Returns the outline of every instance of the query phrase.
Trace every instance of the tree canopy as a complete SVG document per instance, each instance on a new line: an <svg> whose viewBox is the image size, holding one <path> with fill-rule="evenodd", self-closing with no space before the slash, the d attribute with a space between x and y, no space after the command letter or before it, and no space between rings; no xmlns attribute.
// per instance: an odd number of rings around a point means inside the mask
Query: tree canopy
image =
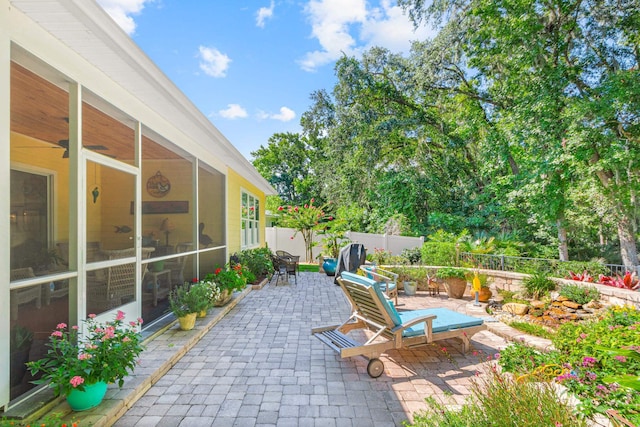
<svg viewBox="0 0 640 427"><path fill-rule="evenodd" d="M408 223L412 234L426 234L442 229L457 234L465 228L478 235L515 235L519 240L557 247L558 258L606 256L609 261L637 265L638 200L640 147L640 8L635 0L555 0L544 2L529 0L437 0L429 4L423 0L398 0L415 22L430 21L440 29L435 39L414 42L410 53L404 56L381 48L372 48L359 58L344 56L335 65L337 82L331 92L320 90L311 95L312 105L302 118L302 135L276 135L254 154L256 167L278 190L284 201L304 200L314 196L333 201L353 218L353 227L366 231L381 231L388 218L400 214ZM617 255L609 250L615 241Z"/></svg>

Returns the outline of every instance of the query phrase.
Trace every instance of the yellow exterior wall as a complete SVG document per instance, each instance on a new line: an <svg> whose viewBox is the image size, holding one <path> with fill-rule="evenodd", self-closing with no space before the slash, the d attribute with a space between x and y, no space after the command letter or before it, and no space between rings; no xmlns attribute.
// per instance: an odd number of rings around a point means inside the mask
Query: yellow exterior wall
<svg viewBox="0 0 640 427"><path fill-rule="evenodd" d="M227 234L228 250L229 254L236 252L241 250L241 193L244 189L259 199L260 206L259 235L260 246L265 246L265 203L266 199L265 194L249 181L231 169L228 169L228 191L227 196L228 204L227 211L228 215L227 228Z"/></svg>

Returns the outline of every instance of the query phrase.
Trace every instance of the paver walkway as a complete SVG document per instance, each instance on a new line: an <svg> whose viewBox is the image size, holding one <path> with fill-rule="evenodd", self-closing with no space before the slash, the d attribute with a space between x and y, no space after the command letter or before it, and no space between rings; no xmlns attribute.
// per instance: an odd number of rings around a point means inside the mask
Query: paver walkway
<svg viewBox="0 0 640 427"><path fill-rule="evenodd" d="M415 412L425 407L423 399L430 395L449 402L462 403L469 392L470 383L487 355L493 355L506 346L504 339L488 331L476 334L471 342L474 350L463 356L459 340L453 339L411 350L391 351L381 358L385 364L385 373L377 379L370 378L366 372L366 360L362 358L341 359L331 350L309 334L312 327L342 322L349 316L349 306L339 287L333 284L333 279L318 273L301 273L295 285L292 277L289 284L278 286L273 283L260 290L251 291L211 329L116 422L115 426L314 426L399 426ZM450 300L445 295L430 297L423 293L407 298L401 292L399 309L406 309L444 306L460 311L483 315L469 300Z"/></svg>

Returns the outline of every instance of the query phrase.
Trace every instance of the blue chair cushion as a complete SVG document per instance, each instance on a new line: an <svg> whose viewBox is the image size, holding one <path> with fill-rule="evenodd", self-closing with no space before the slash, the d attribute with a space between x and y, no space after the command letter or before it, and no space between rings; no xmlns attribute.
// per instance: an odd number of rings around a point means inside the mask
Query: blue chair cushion
<svg viewBox="0 0 640 427"><path fill-rule="evenodd" d="M437 316L433 321L432 326L432 332L434 333L474 326L482 325L484 320L470 316L444 308L434 308L432 309L425 309L399 312L399 316L403 324L418 317L433 314ZM406 329L403 333L403 337L410 337L424 334L425 323L423 322Z"/></svg>

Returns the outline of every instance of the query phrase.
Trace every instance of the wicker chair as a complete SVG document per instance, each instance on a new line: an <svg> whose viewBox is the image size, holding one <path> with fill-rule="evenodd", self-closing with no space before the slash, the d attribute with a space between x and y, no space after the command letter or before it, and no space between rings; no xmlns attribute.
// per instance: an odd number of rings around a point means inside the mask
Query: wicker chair
<svg viewBox="0 0 640 427"><path fill-rule="evenodd" d="M106 268L106 282L98 283L88 283L87 291L89 312L101 312L106 311L135 300L136 287L139 283L135 276L136 264L133 262ZM135 248L129 248L127 249L113 250L103 251L108 260L126 258L135 256ZM147 259L155 248L142 248L142 259Z"/></svg>
<svg viewBox="0 0 640 427"><path fill-rule="evenodd" d="M40 308L42 304L42 285L36 285L25 288L13 290L11 292L11 305L10 309L11 320L16 320L18 317L18 306L20 305L29 303L35 301L36 308ZM26 279L36 277L31 267L12 269L10 273L10 281L12 282L18 280Z"/></svg>

